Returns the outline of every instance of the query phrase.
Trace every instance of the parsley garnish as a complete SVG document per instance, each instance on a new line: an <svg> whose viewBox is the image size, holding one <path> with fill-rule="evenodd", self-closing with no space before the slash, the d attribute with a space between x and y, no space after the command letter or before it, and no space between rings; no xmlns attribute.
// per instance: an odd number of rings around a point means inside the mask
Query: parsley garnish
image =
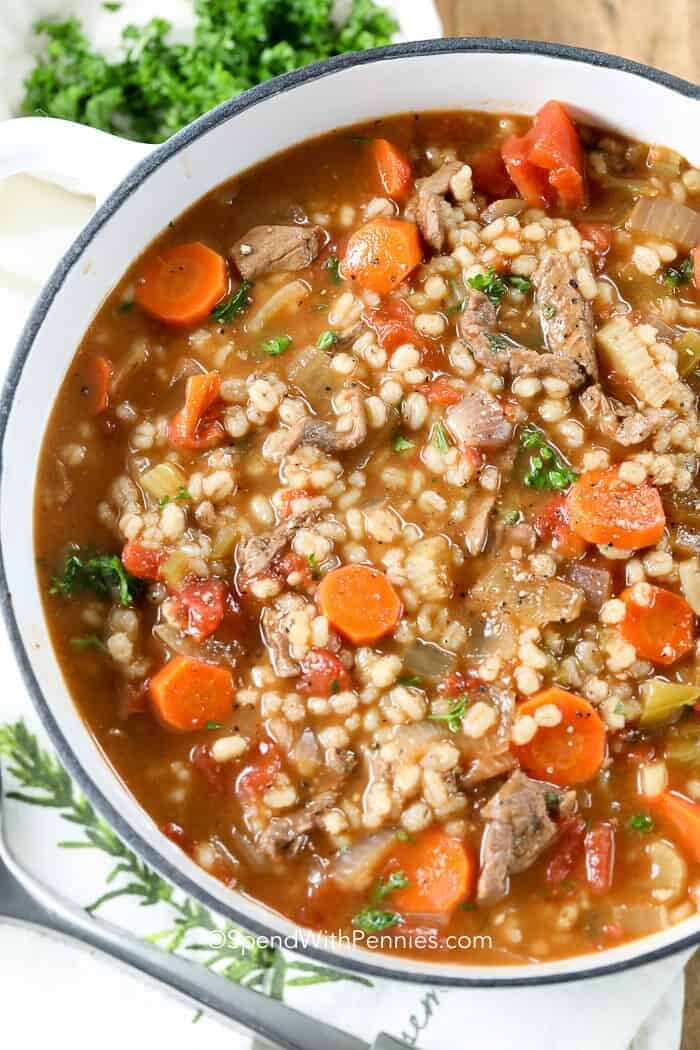
<svg viewBox="0 0 700 1050"><path fill-rule="evenodd" d="M117 0L106 0L101 5L103 9L109 12L113 13L118 11L122 8L122 3Z"/></svg>
<svg viewBox="0 0 700 1050"><path fill-rule="evenodd" d="M694 271L693 262L690 255L677 266L673 267L668 267L664 276L664 282L672 288L676 288L691 281Z"/></svg>
<svg viewBox="0 0 700 1050"><path fill-rule="evenodd" d="M102 640L98 635L92 633L81 637L75 637L70 639L70 643L73 648L77 650L83 650L94 649L102 651L106 651L106 646Z"/></svg>
<svg viewBox="0 0 700 1050"><path fill-rule="evenodd" d="M444 428L441 422L439 420L434 427L433 443L438 450L444 453L449 452L449 442Z"/></svg>
<svg viewBox="0 0 700 1050"><path fill-rule="evenodd" d="M408 687L420 687L422 680L420 676L416 674L406 674L399 677L398 681L401 684Z"/></svg>
<svg viewBox="0 0 700 1050"><path fill-rule="evenodd" d="M122 301L117 307L117 312L123 315L130 314L134 309L135 305L135 301Z"/></svg>
<svg viewBox="0 0 700 1050"><path fill-rule="evenodd" d="M330 687L330 691L331 695L337 695L340 691L340 682L335 678L331 680Z"/></svg>
<svg viewBox="0 0 700 1050"><path fill-rule="evenodd" d="M71 597L78 592L91 591L100 597L111 599L116 589L120 604L128 607L142 590L142 582L128 573L117 555L100 554L85 560L77 552L68 556L61 576L51 579L50 594Z"/></svg>
<svg viewBox="0 0 700 1050"><path fill-rule="evenodd" d="M278 356L285 352L292 343L292 338L288 336L281 336L272 338L262 343L260 348L267 354L273 356Z"/></svg>
<svg viewBox="0 0 700 1050"><path fill-rule="evenodd" d="M205 729L212 731L222 728L222 723L212 720L208 720L205 725Z"/></svg>
<svg viewBox="0 0 700 1050"><path fill-rule="evenodd" d="M504 517L502 522L506 525L513 525L519 522L520 518L520 511L516 510L510 510Z"/></svg>
<svg viewBox="0 0 700 1050"><path fill-rule="evenodd" d="M507 341L499 334L485 332L492 353L495 352L508 346Z"/></svg>
<svg viewBox="0 0 700 1050"><path fill-rule="evenodd" d="M406 843L412 843L412 839L409 833L405 829L401 828L396 833L398 841Z"/></svg>
<svg viewBox="0 0 700 1050"><path fill-rule="evenodd" d="M251 300L248 294L253 285L250 281L243 279L238 289L224 302L215 307L211 312L211 316L216 320L222 323L229 323L242 313L250 304Z"/></svg>
<svg viewBox="0 0 700 1050"><path fill-rule="evenodd" d="M643 834L652 833L655 829L655 823L652 817L645 813L637 813L630 818L628 827L633 830Z"/></svg>
<svg viewBox="0 0 700 1050"><path fill-rule="evenodd" d="M451 701L449 710L444 713L428 715L428 720L439 721L444 721L452 732L457 732L461 727L461 720L468 704L468 699L466 695L462 694Z"/></svg>
<svg viewBox="0 0 700 1050"><path fill-rule="evenodd" d="M541 312L543 317L547 320L551 320L556 315L557 311L553 305L549 303L545 303L542 307Z"/></svg>
<svg viewBox="0 0 700 1050"><path fill-rule="evenodd" d="M398 26L394 17L372 0L356 0L346 5L348 15L339 21L332 18L333 0L255 0L255 4L234 0L194 0L195 25L191 43L171 39L171 24L163 18L154 18L141 25L129 25L122 31L122 45L114 57L108 57L92 47L77 19L39 21L34 28L42 39L35 67L26 80L22 111L29 116L38 112L83 123L126 137L146 142L161 142L202 114L260 82L330 56L391 43ZM112 11L115 0L104 0Z"/></svg>
<svg viewBox="0 0 700 1050"><path fill-rule="evenodd" d="M559 814L561 799L558 793L549 790L545 792L544 797L547 809L551 815L558 816Z"/></svg>
<svg viewBox="0 0 700 1050"><path fill-rule="evenodd" d="M338 336L333 330L327 330L322 332L316 344L318 349L323 350L329 350L338 340Z"/></svg>
<svg viewBox="0 0 700 1050"><path fill-rule="evenodd" d="M409 885L409 881L403 871L391 872L387 879L379 878L373 893L373 902L378 902L388 895L396 890L405 888Z"/></svg>
<svg viewBox="0 0 700 1050"><path fill-rule="evenodd" d="M568 467L555 450L549 445L541 432L529 423L520 434L520 447L524 450L532 450L534 454L530 458L529 466L524 478L524 482L527 487L543 490L566 490L577 480L578 474Z"/></svg>
<svg viewBox="0 0 700 1050"><path fill-rule="evenodd" d="M311 575L315 579L320 578L321 573L320 568L317 561L316 555L312 552L308 554L307 559Z"/></svg>
<svg viewBox="0 0 700 1050"><path fill-rule="evenodd" d="M521 292L527 292L532 286L531 281L526 277L518 275L508 275L502 278L491 266L485 274L477 274L467 279L468 286L484 293L494 306L499 306L507 291L510 286Z"/></svg>
<svg viewBox="0 0 700 1050"><path fill-rule="evenodd" d="M396 433L392 439L392 450L398 453L409 450L415 447L415 443L403 437L400 433Z"/></svg>
<svg viewBox="0 0 700 1050"><path fill-rule="evenodd" d="M353 925L367 933L376 933L400 924L402 920L400 915L395 912L384 911L373 907L367 907L353 917L352 921Z"/></svg>
<svg viewBox="0 0 700 1050"><path fill-rule="evenodd" d="M340 284L343 279L339 271L340 263L339 257L335 255L331 255L325 264L325 268L329 271L331 283L336 284Z"/></svg>
<svg viewBox="0 0 700 1050"><path fill-rule="evenodd" d="M161 509L168 505L171 501L180 502L190 501L194 498L185 487L180 487L174 496L164 496L159 502L159 506Z"/></svg>

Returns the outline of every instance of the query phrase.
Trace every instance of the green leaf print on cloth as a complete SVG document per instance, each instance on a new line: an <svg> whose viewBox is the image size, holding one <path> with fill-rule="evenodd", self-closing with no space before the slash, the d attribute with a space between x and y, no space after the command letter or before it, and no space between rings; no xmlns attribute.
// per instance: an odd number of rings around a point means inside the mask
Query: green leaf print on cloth
<svg viewBox="0 0 700 1050"><path fill-rule="evenodd" d="M40 746L36 738L21 720L0 728L0 755L7 759L8 769L19 788L7 792L7 797L35 806L42 806L59 811L62 818L76 827L77 837L57 843L60 848L73 850L88 849L98 850L113 860L114 864L106 879L105 891L85 908L92 914L117 898L134 897L142 906L165 905L170 910L171 920L168 926L150 935L147 939L169 952L178 952L212 970L225 979L257 989L277 999L284 999L285 989L346 980L372 987L370 980L288 956L280 948L264 945L241 928L218 917L205 907L175 888L128 849L75 786L56 758Z"/></svg>

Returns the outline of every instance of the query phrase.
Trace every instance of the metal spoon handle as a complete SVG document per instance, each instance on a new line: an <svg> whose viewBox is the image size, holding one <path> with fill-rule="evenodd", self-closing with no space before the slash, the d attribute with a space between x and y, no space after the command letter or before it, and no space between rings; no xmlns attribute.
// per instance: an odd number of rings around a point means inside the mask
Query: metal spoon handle
<svg viewBox="0 0 700 1050"><path fill-rule="evenodd" d="M283 1050L406 1050L405 1045L381 1034L371 1048L363 1041L321 1021L304 1015L280 1002L238 984L226 982L213 972L162 950L103 920L92 917L52 891L19 866L0 837L0 903L2 912L12 921L39 926L101 951L119 963L137 970L148 979L160 983L191 1004L217 1014L239 1031L255 1034Z"/></svg>

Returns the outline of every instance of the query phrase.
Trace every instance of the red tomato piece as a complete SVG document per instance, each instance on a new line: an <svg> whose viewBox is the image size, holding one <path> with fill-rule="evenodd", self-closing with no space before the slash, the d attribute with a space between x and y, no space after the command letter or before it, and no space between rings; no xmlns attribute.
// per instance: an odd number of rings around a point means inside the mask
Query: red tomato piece
<svg viewBox="0 0 700 1050"><path fill-rule="evenodd" d="M549 182L556 190L561 204L567 208L581 208L585 202L583 150L577 130L565 107L557 100L550 100L537 113L532 131L529 159L535 165L549 171Z"/></svg>
<svg viewBox="0 0 700 1050"><path fill-rule="evenodd" d="M547 208L553 201L554 196L546 172L534 165L529 158L530 141L528 135L521 137L512 135L505 140L502 147L502 157L509 176L521 196L531 205L535 207Z"/></svg>
<svg viewBox="0 0 700 1050"><path fill-rule="evenodd" d="M445 406L455 404L462 399L463 393L458 390L452 385L447 376L439 376L439 377L420 386L419 390L427 399L431 403Z"/></svg>
<svg viewBox="0 0 700 1050"><path fill-rule="evenodd" d="M325 649L312 649L301 662L302 677L298 680L297 687L300 692L310 695L326 698L339 692L352 689L352 680L347 670L339 658Z"/></svg>
<svg viewBox="0 0 700 1050"><path fill-rule="evenodd" d="M204 779L210 787L219 793L223 793L230 784L231 776L231 770L229 764L218 763L212 756L208 745L196 745L190 753L190 762L193 767Z"/></svg>
<svg viewBox="0 0 700 1050"><path fill-rule="evenodd" d="M547 885L551 888L556 888L569 877L576 863L583 852L584 844L585 822L579 818L569 818L563 825L546 867L545 878Z"/></svg>
<svg viewBox="0 0 700 1050"><path fill-rule="evenodd" d="M121 560L126 571L137 578L147 580L158 580L161 566L167 560L168 554L161 549L147 547L137 541L133 540L127 542L122 551Z"/></svg>
<svg viewBox="0 0 700 1050"><path fill-rule="evenodd" d="M264 738L258 745L258 753L254 760L240 774L237 781L237 790L248 795L255 794L260 794L271 787L281 770L282 766L281 757L276 744L268 738Z"/></svg>
<svg viewBox="0 0 700 1050"><path fill-rule="evenodd" d="M543 540L551 543L552 547L557 550L566 557L575 558L583 554L587 548L587 543L570 527L565 496L561 494L556 496L545 505L535 519L534 526L538 536Z"/></svg>
<svg viewBox="0 0 700 1050"><path fill-rule="evenodd" d="M309 489L290 489L283 492L280 498L280 509L279 514L282 519L288 518L292 512L292 504L297 500L311 498L313 494Z"/></svg>
<svg viewBox="0 0 700 1050"><path fill-rule="evenodd" d="M584 843L586 875L588 884L592 892L600 895L608 892L612 887L615 852L615 833L613 827L608 823L603 822L592 827L585 835Z"/></svg>
<svg viewBox="0 0 700 1050"><path fill-rule="evenodd" d="M508 198L514 196L515 188L509 176L502 155L496 147L490 147L482 150L468 161L472 171L473 184L478 191L494 198Z"/></svg>
<svg viewBox="0 0 700 1050"><path fill-rule="evenodd" d="M380 346L389 354L400 345L409 342L420 349L425 345L425 341L414 328L414 313L408 305L401 299L393 297L386 300L380 308L367 312L363 318L368 325L375 333Z"/></svg>
<svg viewBox="0 0 700 1050"><path fill-rule="evenodd" d="M177 598L182 616L186 620L188 633L199 642L203 641L217 630L224 617L227 593L226 587L221 579L213 578L212 579L198 580L186 584L178 593Z"/></svg>

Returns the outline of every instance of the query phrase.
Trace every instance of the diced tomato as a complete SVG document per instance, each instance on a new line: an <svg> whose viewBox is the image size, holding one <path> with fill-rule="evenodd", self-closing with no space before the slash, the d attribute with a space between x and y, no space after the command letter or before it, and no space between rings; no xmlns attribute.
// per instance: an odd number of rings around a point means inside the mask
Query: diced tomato
<svg viewBox="0 0 700 1050"><path fill-rule="evenodd" d="M230 765L216 762L212 755L208 745L202 744L194 747L190 753L190 762L193 767L204 779L210 787L219 793L223 793L230 784L232 777Z"/></svg>
<svg viewBox="0 0 700 1050"><path fill-rule="evenodd" d="M586 875L588 884L592 892L598 894L606 894L612 886L615 854L615 833L613 827L608 823L604 822L593 826L586 834L584 841Z"/></svg>
<svg viewBox="0 0 700 1050"><path fill-rule="evenodd" d="M610 223L598 222L582 222L578 224L578 229L583 239L592 242L594 251L597 256L604 257L610 250L612 242L612 229Z"/></svg>
<svg viewBox="0 0 700 1050"><path fill-rule="evenodd" d="M522 137L512 135L504 141L502 148L502 157L509 176L521 196L532 206L546 208L552 203L554 196L546 172L534 165L529 158L530 142L529 133Z"/></svg>
<svg viewBox="0 0 700 1050"><path fill-rule="evenodd" d="M339 658L325 649L312 649L301 662L302 677L297 681L297 689L304 694L327 698L338 692L352 689L352 680L347 670Z"/></svg>
<svg viewBox="0 0 700 1050"><path fill-rule="evenodd" d="M585 822L579 818L570 818L563 823L559 836L554 846L546 867L545 878L547 885L551 888L556 888L569 877L582 853L583 855L584 844Z"/></svg>
<svg viewBox="0 0 700 1050"><path fill-rule="evenodd" d="M409 195L413 182L413 174L410 161L397 146L388 140L382 138L373 140L371 149L382 189L388 196L400 201Z"/></svg>
<svg viewBox="0 0 700 1050"><path fill-rule="evenodd" d="M496 147L487 147L469 159L474 187L480 192L495 198L505 198L512 197L515 192L515 188L509 176L502 155Z"/></svg>
<svg viewBox="0 0 700 1050"><path fill-rule="evenodd" d="M537 113L533 127L529 158L532 163L549 172L549 182L556 190L561 204L567 208L581 208L585 201L583 174L584 170L582 145L576 128L564 106L556 100L550 100Z"/></svg>
<svg viewBox="0 0 700 1050"><path fill-rule="evenodd" d="M693 281L694 287L698 290L700 290L700 244L692 250L693 266Z"/></svg>
<svg viewBox="0 0 700 1050"><path fill-rule="evenodd" d="M272 740L265 738L258 744L258 753L253 762L246 767L240 774L237 780L237 790L245 794L259 794L271 787L281 770L282 766L281 757L276 744Z"/></svg>
<svg viewBox="0 0 700 1050"><path fill-rule="evenodd" d="M427 399L431 403L445 406L455 404L461 400L463 393L456 389L449 380L447 376L440 376L436 379L422 384L418 389Z"/></svg>
<svg viewBox="0 0 700 1050"><path fill-rule="evenodd" d="M563 105L552 99L537 112L532 129L522 136L511 135L503 144L502 154L508 173L522 196L531 204L545 207L556 199L564 208L581 208L585 203L584 168L582 145L576 127Z"/></svg>
<svg viewBox="0 0 700 1050"><path fill-rule="evenodd" d="M149 687L147 679L134 682L128 680L123 683L118 692L118 710L120 718L126 719L133 715L142 714L148 710L149 704Z"/></svg>
<svg viewBox="0 0 700 1050"><path fill-rule="evenodd" d="M161 826L160 831L168 838L185 852L191 854L194 848L194 844L192 840L180 825L174 822L169 822Z"/></svg>
<svg viewBox="0 0 700 1050"><path fill-rule="evenodd" d="M292 574L298 574L300 578L299 582L302 587L308 587L314 582L312 572L308 560L301 555L291 550L286 552L277 559L273 567L273 575L284 581Z"/></svg>
<svg viewBox="0 0 700 1050"><path fill-rule="evenodd" d="M404 343L411 343L419 348L425 345L425 341L416 330L413 323L414 314L410 307L401 299L394 297L387 299L379 309L368 311L364 316L365 323L376 332L378 343L388 354Z"/></svg>
<svg viewBox="0 0 700 1050"><path fill-rule="evenodd" d="M548 502L536 517L534 523L535 530L541 539L551 543L552 547L568 558L575 558L580 556L586 551L588 544L570 527L568 516L565 496L560 494Z"/></svg>
<svg viewBox="0 0 700 1050"><path fill-rule="evenodd" d="M293 489L285 490L280 497L280 517L284 519L288 518L292 512L292 504L297 500L308 498L312 498L312 493L309 489Z"/></svg>
<svg viewBox="0 0 700 1050"><path fill-rule="evenodd" d="M219 396L220 386L220 375L215 372L190 376L187 382L184 407L170 419L168 425L168 438L172 446L194 450L201 450L213 447L223 439L225 433L222 418L224 403Z"/></svg>
<svg viewBox="0 0 700 1050"><path fill-rule="evenodd" d="M475 672L469 671L465 674L458 671L447 674L443 680L437 685L437 691L441 696L451 699L464 694L472 694L479 691L482 682Z"/></svg>
<svg viewBox="0 0 700 1050"><path fill-rule="evenodd" d="M122 551L121 560L126 571L137 578L147 580L158 580L161 566L167 560L168 554L161 549L148 547L137 541L133 540L127 542Z"/></svg>
<svg viewBox="0 0 700 1050"><path fill-rule="evenodd" d="M620 923L616 922L610 922L603 925L602 930L603 935L614 940L620 940L624 935L624 930Z"/></svg>
<svg viewBox="0 0 700 1050"><path fill-rule="evenodd" d="M484 463L486 456L484 451L476 448L474 446L462 445L460 448L460 452L463 458L475 474L479 470Z"/></svg>
<svg viewBox="0 0 700 1050"><path fill-rule="evenodd" d="M227 593L226 586L220 578L197 580L187 584L176 594L181 613L186 622L186 630L196 641L203 641L217 630L224 617Z"/></svg>

